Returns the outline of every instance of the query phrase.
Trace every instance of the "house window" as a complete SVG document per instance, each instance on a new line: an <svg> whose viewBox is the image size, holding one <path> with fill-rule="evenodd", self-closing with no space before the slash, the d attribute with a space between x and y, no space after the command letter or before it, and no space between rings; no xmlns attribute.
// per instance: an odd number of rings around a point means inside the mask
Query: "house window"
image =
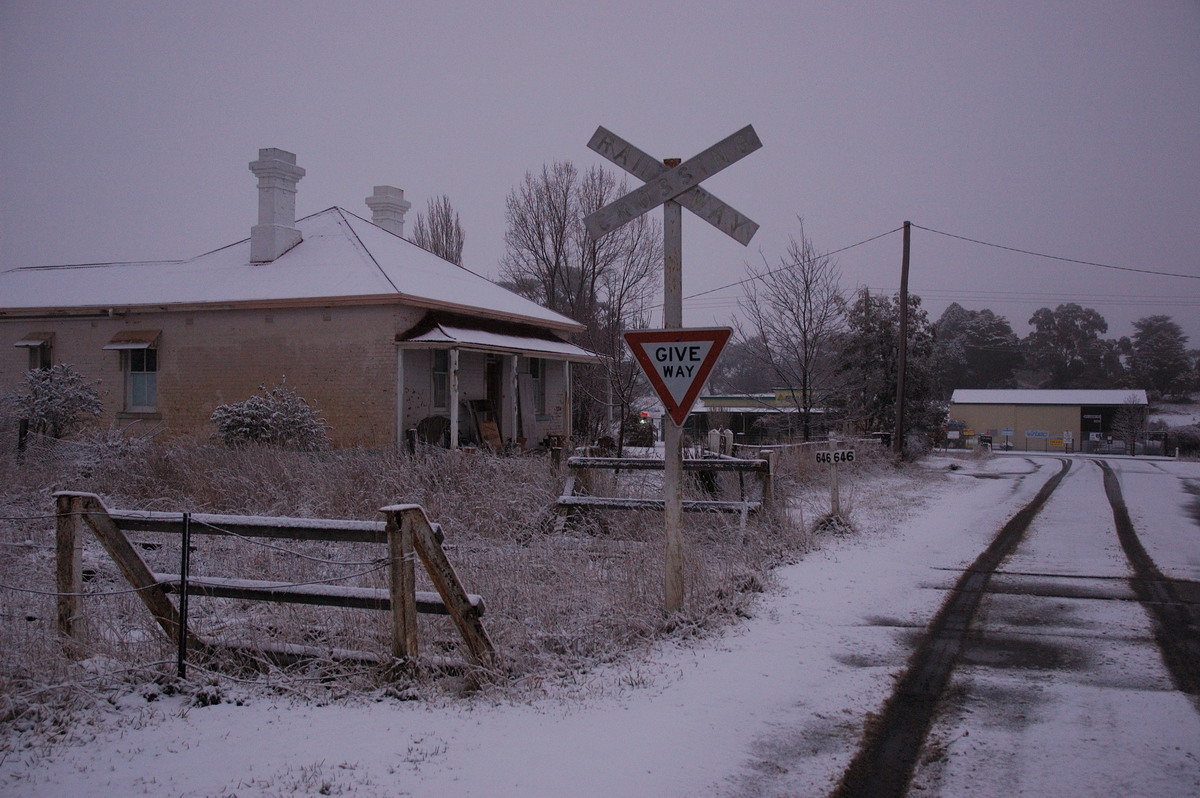
<svg viewBox="0 0 1200 798"><path fill-rule="evenodd" d="M124 408L126 412L155 412L157 401L157 346L160 333L156 330L148 331L122 331L117 333L104 348L119 351L124 381Z"/></svg>
<svg viewBox="0 0 1200 798"><path fill-rule="evenodd" d="M14 345L18 347L26 347L28 351L28 366L30 370L39 369L49 369L53 363L52 353L53 333L45 332L35 332L28 334Z"/></svg>
<svg viewBox="0 0 1200 798"><path fill-rule="evenodd" d="M126 392L125 403L127 411L140 412L154 411L156 407L157 389L157 348L130 349L123 353Z"/></svg>
<svg viewBox="0 0 1200 798"><path fill-rule="evenodd" d="M445 410L449 408L449 354L447 350L432 350L432 407L436 410Z"/></svg>

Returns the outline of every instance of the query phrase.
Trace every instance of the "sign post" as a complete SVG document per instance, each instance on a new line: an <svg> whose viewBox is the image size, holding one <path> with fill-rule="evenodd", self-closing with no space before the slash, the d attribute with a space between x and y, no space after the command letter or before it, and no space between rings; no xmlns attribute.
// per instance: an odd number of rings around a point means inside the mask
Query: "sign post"
<svg viewBox="0 0 1200 798"><path fill-rule="evenodd" d="M699 187L699 183L763 146L749 125L684 162L678 159L657 161L600 126L587 146L646 182L642 186L585 217L584 224L595 240L658 206L664 207L664 301L663 324L667 330L682 331L682 210L683 206L746 246L757 229L756 224ZM664 425L664 522L666 539L665 552L664 607L667 612L682 610L684 594L682 528L682 422L691 406L690 400L677 421L675 413ZM698 378L693 384L692 402L704 381Z"/></svg>
<svg viewBox="0 0 1200 798"><path fill-rule="evenodd" d="M831 509L831 516L841 519L839 489L837 467L839 463L852 463L855 459L855 450L820 451L816 452L816 462L828 464L830 473Z"/></svg>

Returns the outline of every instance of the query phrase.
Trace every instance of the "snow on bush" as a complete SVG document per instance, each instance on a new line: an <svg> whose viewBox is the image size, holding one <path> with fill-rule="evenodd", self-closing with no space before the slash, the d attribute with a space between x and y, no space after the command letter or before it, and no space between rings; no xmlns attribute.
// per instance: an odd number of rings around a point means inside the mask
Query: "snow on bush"
<svg viewBox="0 0 1200 798"><path fill-rule="evenodd" d="M280 385L268 390L265 386L260 386L261 393L240 402L216 407L210 419L217 427L219 436L227 446L236 447L249 443L256 443L299 451L321 451L329 448L327 428L321 415L294 391Z"/></svg>
<svg viewBox="0 0 1200 798"><path fill-rule="evenodd" d="M70 364L58 364L48 368L27 371L24 391L18 390L5 397L6 402L14 409L18 417L29 422L30 431L59 439L84 424L89 416L94 417L101 414L101 404L98 392Z"/></svg>

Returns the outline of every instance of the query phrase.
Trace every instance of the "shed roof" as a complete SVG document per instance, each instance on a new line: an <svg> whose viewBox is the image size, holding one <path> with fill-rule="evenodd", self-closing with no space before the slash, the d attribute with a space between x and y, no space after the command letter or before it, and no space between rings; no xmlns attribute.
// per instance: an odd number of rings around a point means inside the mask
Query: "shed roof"
<svg viewBox="0 0 1200 798"><path fill-rule="evenodd" d="M0 273L0 317L95 309L274 303L308 304L397 301L424 307L446 309L494 319L513 319L563 331L579 331L583 325L518 295L465 268L452 263L342 208L334 207L296 221L304 240L270 263L250 263L250 238L184 261L180 260L14 268Z"/></svg>
<svg viewBox="0 0 1200 798"><path fill-rule="evenodd" d="M957 389L952 394L951 403L960 405L967 404L1060 405L1096 406L1101 405L1117 406L1127 404L1148 405L1146 390L1116 389L1091 390L1087 389Z"/></svg>

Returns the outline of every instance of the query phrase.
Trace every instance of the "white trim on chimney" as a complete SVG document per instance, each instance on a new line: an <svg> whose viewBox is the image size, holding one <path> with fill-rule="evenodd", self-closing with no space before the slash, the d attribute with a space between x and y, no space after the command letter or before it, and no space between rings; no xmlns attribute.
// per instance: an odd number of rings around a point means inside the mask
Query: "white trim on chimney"
<svg viewBox="0 0 1200 798"><path fill-rule="evenodd" d="M372 220L374 224L398 236L403 237L404 229L405 214L411 207L411 203L404 200L404 193L402 189L391 186L374 186L374 194L364 200L372 213Z"/></svg>
<svg viewBox="0 0 1200 798"><path fill-rule="evenodd" d="M297 182L306 174L305 170L296 165L296 155L278 148L264 148L259 150L259 159L249 164L250 169L258 179L258 194L259 200L258 223L251 229L251 263L262 263L274 261L301 241L303 236L296 227L295 198Z"/></svg>

